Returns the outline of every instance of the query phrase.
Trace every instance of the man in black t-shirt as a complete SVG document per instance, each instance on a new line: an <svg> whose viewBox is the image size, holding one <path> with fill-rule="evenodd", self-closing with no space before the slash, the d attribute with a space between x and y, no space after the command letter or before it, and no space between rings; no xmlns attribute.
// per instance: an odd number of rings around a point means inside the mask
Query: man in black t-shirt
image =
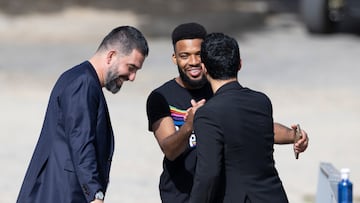
<svg viewBox="0 0 360 203"><path fill-rule="evenodd" d="M202 41L206 35L206 31L204 27L196 23L187 23L179 25L175 28L172 34L172 39L174 50L172 57L173 62L178 66L179 76L167 82L158 88L151 92L147 100L147 113L149 124L149 130L153 132L164 155L163 166L163 171L160 178L160 182L159 186L162 202L167 203L184 203L189 202L190 193L192 188L196 162L196 138L193 132L193 117L197 109L203 105L212 95L212 90L204 75L203 68L200 57L200 50ZM274 123L274 142L277 144L287 144L294 143L294 148L295 152L302 152L307 148L308 142L308 138L306 132L302 130L302 139L295 143L294 141L296 125L292 126L293 129L289 128L278 123Z"/></svg>
<svg viewBox="0 0 360 203"><path fill-rule="evenodd" d="M159 188L163 202L187 202L191 191L195 169L196 159L196 151L195 153L196 139L192 131L192 124L188 122L189 118L185 121L186 110L191 107L191 100L199 101L203 99L208 99L212 96L212 92L208 83L199 89L187 89L183 87L174 79L169 81L151 93L148 99L148 106L149 130L155 133L157 132L153 124L160 120L162 125L166 125L170 126L174 129L165 129L169 134L172 133L174 137L170 138L163 138L161 144L161 137L158 141L164 152L165 156L163 163L163 168L164 170L161 176ZM173 145L175 147L182 148L177 152L172 152L169 150L165 151L166 142L171 142L170 139L176 139ZM162 130L158 126L157 130ZM189 128L185 126L189 124ZM168 152L169 156L165 155Z"/></svg>

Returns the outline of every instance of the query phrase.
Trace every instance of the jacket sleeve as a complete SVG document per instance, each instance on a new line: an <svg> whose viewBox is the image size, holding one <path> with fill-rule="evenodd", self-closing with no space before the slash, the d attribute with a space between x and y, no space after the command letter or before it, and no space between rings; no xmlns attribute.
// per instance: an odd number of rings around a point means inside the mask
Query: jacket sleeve
<svg viewBox="0 0 360 203"><path fill-rule="evenodd" d="M60 107L63 113L65 134L73 163L75 172L77 176L83 192L88 202L92 201L96 192L103 189L100 183L100 179L98 171L98 165L95 149L96 151L95 141L97 118L97 111L99 107L99 88L92 84L89 79L83 78L75 81L68 85L59 99Z"/></svg>
<svg viewBox="0 0 360 203"><path fill-rule="evenodd" d="M223 154L223 137L221 127L217 121L216 117L210 110L203 107L199 109L195 115L194 124L194 128L195 134L197 138L197 159L196 170L194 179L194 183L191 194L190 201L192 203L202 203L213 202L217 196L221 194L221 187L218 187L222 180Z"/></svg>

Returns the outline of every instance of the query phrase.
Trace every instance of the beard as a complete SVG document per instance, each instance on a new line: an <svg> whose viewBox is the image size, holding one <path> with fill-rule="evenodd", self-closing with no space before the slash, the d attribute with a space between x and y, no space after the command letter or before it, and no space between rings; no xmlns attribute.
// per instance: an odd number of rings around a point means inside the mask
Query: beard
<svg viewBox="0 0 360 203"><path fill-rule="evenodd" d="M106 89L114 94L118 92L119 92L120 88L121 90L122 83L118 84L118 82L117 82L120 78L122 76L118 76L114 70L115 69L115 65L114 67L109 68L105 82L105 85Z"/></svg>
<svg viewBox="0 0 360 203"><path fill-rule="evenodd" d="M204 74L202 75L200 80L194 80L187 76L185 72L178 66L179 75L182 81L186 84L191 88L194 89L198 89L202 87L208 82L205 75Z"/></svg>
<svg viewBox="0 0 360 203"><path fill-rule="evenodd" d="M121 90L121 85L118 85L116 81L117 81L118 78L114 78L116 79L113 79L109 81L105 84L106 89L112 93L114 94L118 92L119 92L120 88Z"/></svg>

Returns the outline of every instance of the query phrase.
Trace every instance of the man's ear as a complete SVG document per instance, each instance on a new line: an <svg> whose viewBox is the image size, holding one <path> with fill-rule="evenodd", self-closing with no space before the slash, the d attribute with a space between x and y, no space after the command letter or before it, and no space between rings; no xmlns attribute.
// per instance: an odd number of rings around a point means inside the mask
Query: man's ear
<svg viewBox="0 0 360 203"><path fill-rule="evenodd" d="M172 60L175 65L177 64L176 56L174 52L172 55Z"/></svg>
<svg viewBox="0 0 360 203"><path fill-rule="evenodd" d="M240 58L239 68L238 66L238 70L239 72L242 66L242 60Z"/></svg>
<svg viewBox="0 0 360 203"><path fill-rule="evenodd" d="M110 64L112 60L115 56L116 55L116 51L115 50L111 50L107 52L106 59L106 63L109 64Z"/></svg>
<svg viewBox="0 0 360 203"><path fill-rule="evenodd" d="M208 73L207 69L203 63L202 62L203 71L206 78L210 83L211 77Z"/></svg>
<svg viewBox="0 0 360 203"><path fill-rule="evenodd" d="M205 75L208 74L207 68L205 67L204 63L201 63L202 68Z"/></svg>

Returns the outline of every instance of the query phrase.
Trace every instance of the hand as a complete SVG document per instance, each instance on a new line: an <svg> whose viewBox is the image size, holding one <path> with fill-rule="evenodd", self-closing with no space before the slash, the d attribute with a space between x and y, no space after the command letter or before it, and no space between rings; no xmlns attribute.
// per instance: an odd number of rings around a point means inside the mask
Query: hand
<svg viewBox="0 0 360 203"><path fill-rule="evenodd" d="M205 104L205 99L203 99L197 102L193 99L191 101L192 107L188 108L185 115L184 120L186 121L190 120L192 121L194 115L198 108L199 108Z"/></svg>
<svg viewBox="0 0 360 203"><path fill-rule="evenodd" d="M294 150L296 153L300 153L304 152L307 148L308 147L309 139L307 133L303 130L301 128L301 138L295 143L294 144ZM293 130L294 136L295 138L296 128L297 130L297 125L293 125L291 126Z"/></svg>
<svg viewBox="0 0 360 203"><path fill-rule="evenodd" d="M96 199L91 202L89 203L104 203L104 201L102 200Z"/></svg>

